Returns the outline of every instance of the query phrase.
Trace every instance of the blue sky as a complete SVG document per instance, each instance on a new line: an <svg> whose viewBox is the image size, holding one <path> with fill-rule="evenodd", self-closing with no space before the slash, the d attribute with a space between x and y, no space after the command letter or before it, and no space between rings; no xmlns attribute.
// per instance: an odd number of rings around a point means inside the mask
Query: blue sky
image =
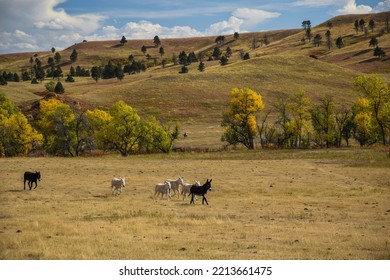
<svg viewBox="0 0 390 280"><path fill-rule="evenodd" d="M79 0L0 0L0 53L47 51L54 47L59 50L82 41L120 39L123 35L128 39L153 38L156 34L161 38L189 37L228 34L235 32L245 32L296 28L300 28L302 20L311 20L313 26L319 24L336 15L372 13L390 10L390 0L245 0L235 1L223 0L143 0L124 0L120 1L108 0L83 1Z"/></svg>

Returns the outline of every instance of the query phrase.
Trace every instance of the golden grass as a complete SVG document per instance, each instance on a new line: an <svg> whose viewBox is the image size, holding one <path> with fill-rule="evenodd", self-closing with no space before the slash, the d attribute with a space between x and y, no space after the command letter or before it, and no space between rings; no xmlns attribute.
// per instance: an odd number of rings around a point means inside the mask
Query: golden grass
<svg viewBox="0 0 390 280"><path fill-rule="evenodd" d="M344 149L340 150L301 151L232 151L215 153L136 156L125 158L114 156L94 158L22 158L0 159L0 259L390 259L389 236L390 163L386 155L372 149ZM174 178L180 175L184 177L185 182L213 178L213 190L207 194L209 205L202 205L199 199L195 205L189 205L189 200L174 198L171 202L164 199L153 200L154 184L168 178ZM24 171L38 169L42 172L42 180L36 190L23 191L22 176ZM126 176L126 187L120 196L112 197L109 187L111 176Z"/></svg>

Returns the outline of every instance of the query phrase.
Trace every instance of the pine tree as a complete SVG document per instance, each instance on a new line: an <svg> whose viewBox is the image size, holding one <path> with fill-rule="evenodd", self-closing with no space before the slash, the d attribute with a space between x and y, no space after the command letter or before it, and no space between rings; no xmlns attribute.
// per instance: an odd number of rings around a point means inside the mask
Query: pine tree
<svg viewBox="0 0 390 280"><path fill-rule="evenodd" d="M120 44L123 46L126 42L127 44L127 41L125 37L126 36L122 36L121 41L120 39Z"/></svg>
<svg viewBox="0 0 390 280"><path fill-rule="evenodd" d="M198 67L198 69L201 73L202 72L205 70L205 64L202 62L201 61Z"/></svg>
<svg viewBox="0 0 390 280"><path fill-rule="evenodd" d="M78 55L77 51L74 49L73 48L72 54L71 52L70 58L73 63L77 61Z"/></svg>
<svg viewBox="0 0 390 280"><path fill-rule="evenodd" d="M153 42L156 47L161 45L161 43L160 38L156 35L153 40Z"/></svg>
<svg viewBox="0 0 390 280"><path fill-rule="evenodd" d="M64 93L65 91L65 90L61 82L57 82L57 83L54 89L55 93L60 94Z"/></svg>
<svg viewBox="0 0 390 280"><path fill-rule="evenodd" d="M228 58L226 56L222 56L220 60L221 67L222 66L224 66L228 64Z"/></svg>

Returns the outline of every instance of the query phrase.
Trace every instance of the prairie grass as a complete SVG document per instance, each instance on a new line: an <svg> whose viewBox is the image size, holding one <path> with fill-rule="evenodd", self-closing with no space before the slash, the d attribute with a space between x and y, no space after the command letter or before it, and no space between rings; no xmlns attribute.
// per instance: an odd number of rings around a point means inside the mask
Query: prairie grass
<svg viewBox="0 0 390 280"><path fill-rule="evenodd" d="M390 165L388 157L374 149L346 149L342 150L292 151L231 151L207 153L133 156L126 158L111 156L88 158L22 158L0 159L0 259L386 259L390 259L389 237ZM187 183L212 177L212 191L207 194L209 205L202 205L200 198L191 206L188 200L176 197L171 200L153 198L155 183L181 175ZM42 171L42 180L34 191L23 191L22 175L24 171L36 169ZM126 186L121 196L113 197L109 188L111 176L126 176ZM370 161L361 161L365 157L371 157Z"/></svg>

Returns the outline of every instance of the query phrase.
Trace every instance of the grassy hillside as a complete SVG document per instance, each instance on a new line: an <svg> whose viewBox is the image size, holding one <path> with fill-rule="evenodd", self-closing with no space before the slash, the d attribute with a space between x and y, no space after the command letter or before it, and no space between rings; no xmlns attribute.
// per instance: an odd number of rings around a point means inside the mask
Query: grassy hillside
<svg viewBox="0 0 390 280"><path fill-rule="evenodd" d="M390 52L390 35L387 30L386 20L390 19L390 12L361 15L347 15L335 17L319 25L312 28L313 37L317 34L321 34L323 42L321 46L315 47L312 43L307 41L304 43L300 41L305 35L304 30L290 36L284 38L277 42L271 43L267 48L263 48L256 52L259 55L264 55L277 53L309 55L315 55L321 60L365 73L381 73L389 79L390 67L390 62L388 57L381 60L373 57L373 47L369 47L369 42L372 37L376 37L379 41L379 45L388 55ZM367 33L360 31L357 34L354 29L354 21L364 19L366 23ZM325 32L330 29L333 44L329 50L326 44L326 37ZM339 49L335 46L334 42L338 37L342 37L345 43L345 47ZM376 25L373 31L368 28L368 23L372 18ZM326 25L331 22L333 26L329 29Z"/></svg>
<svg viewBox="0 0 390 280"><path fill-rule="evenodd" d="M390 61L387 57L380 59L373 57L373 51L368 42L372 36L377 36L380 45L390 56L390 33L383 33L386 28L386 18L390 18L390 12L377 14L345 16L337 17L329 20L334 25L331 29L332 39L342 36L346 46L340 50L333 45L329 51L325 44L326 22L311 29L313 35L322 34L323 44L316 48L311 42L301 43L304 31L298 29L248 33L241 33L239 40L234 40L232 34L226 35L224 43L218 45L215 41L216 37L185 38L177 39L160 39L165 52L164 58L168 60L167 66L163 68L160 64L159 47L154 47L152 38L147 40L130 40L122 47L118 41L83 42L76 44L60 52L62 57L60 65L66 77L70 66L80 66L89 69L95 65L104 65L110 60L118 63L125 64L129 55L133 55L136 60L143 60L151 65L154 58L159 65L150 67L146 72L134 75L126 75L122 82L116 79L102 80L97 83L91 78L76 77L76 83L65 83L65 101L79 103L86 107L108 106L118 100L123 100L137 109L140 114L146 117L152 115L164 121L179 121L183 130L190 131L195 140L190 144L199 145L220 145L221 128L219 126L221 113L229 101L229 93L233 87L249 87L262 95L267 108L271 107L277 97L286 96L301 90L314 101L325 94L334 96L338 106L349 106L358 96L353 87L353 81L356 76L365 73L377 73L390 80ZM206 68L204 72L197 71L198 62L189 66L189 74L179 74L181 65L174 66L170 61L174 53L177 57L181 51L198 53L202 51L207 59L217 45L223 53L229 46L233 52L228 65L220 66L219 61L205 61ZM28 82L13 83L0 87L0 92L4 93L27 111L31 110L31 104L46 94L45 84L50 80L45 80L41 84L33 85ZM13 71L18 72L29 67L29 60L33 53L0 55L0 71ZM361 32L357 34L354 29L354 20L363 18L368 22L372 17L377 24L374 31L369 30L367 35ZM46 65L51 52L37 53L39 59ZM74 48L78 53L78 60L72 64L69 57ZM249 52L251 59L245 61L240 58L243 52ZM141 50L142 45L147 46L147 53L150 57L149 62ZM271 44L263 43L266 36Z"/></svg>

